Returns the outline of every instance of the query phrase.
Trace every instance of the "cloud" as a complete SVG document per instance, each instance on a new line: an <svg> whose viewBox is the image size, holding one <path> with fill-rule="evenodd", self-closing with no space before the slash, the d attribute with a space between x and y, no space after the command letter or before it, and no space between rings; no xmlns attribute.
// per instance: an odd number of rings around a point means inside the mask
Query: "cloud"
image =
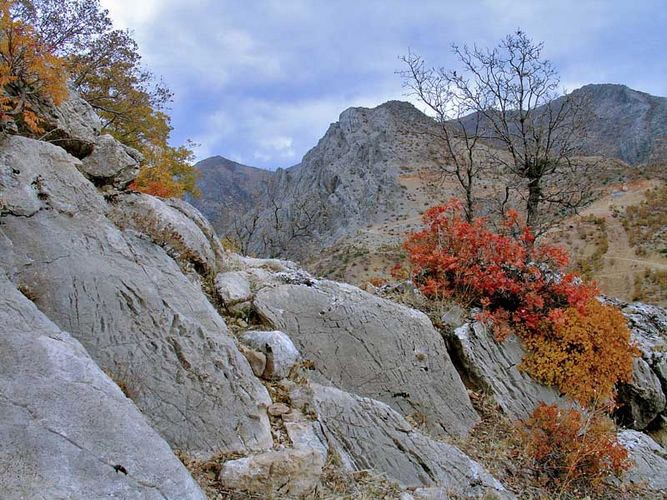
<svg viewBox="0 0 667 500"><path fill-rule="evenodd" d="M394 0L341 0L334 2L307 0L259 0L244 3L233 0L102 0L117 23L134 31L146 64L177 93L172 108L175 143L190 137L201 143L197 156L220 154L242 162L273 168L297 163L345 108L358 105L375 106L386 100L405 98L396 70L401 68L397 57L411 48L435 65L452 65L451 42L490 45L520 26L536 39L545 41L545 53L560 70L563 82L570 90L583 83L610 81L662 95L667 94L667 61L665 57L667 13L659 0L614 1L582 0L539 2L528 0L489 0L474 2L459 0L424 0L417 2Z"/></svg>

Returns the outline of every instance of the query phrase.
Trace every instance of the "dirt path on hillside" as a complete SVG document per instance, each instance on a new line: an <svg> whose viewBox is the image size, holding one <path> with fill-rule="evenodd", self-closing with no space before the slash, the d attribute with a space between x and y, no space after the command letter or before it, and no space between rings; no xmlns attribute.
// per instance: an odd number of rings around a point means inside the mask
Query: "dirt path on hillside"
<svg viewBox="0 0 667 500"><path fill-rule="evenodd" d="M602 291L606 294L629 300L633 294L635 276L647 269L667 270L667 259L654 255L643 257L638 256L630 243L629 238L619 218L613 216L613 206L623 212L627 206L640 204L645 198L644 194L646 190L657 185L651 182L644 181L628 187L626 192L618 191L604 197L592 204L589 208L582 212L582 216L591 215L604 218L606 222L608 245L608 249L603 258L603 268L594 275Z"/></svg>

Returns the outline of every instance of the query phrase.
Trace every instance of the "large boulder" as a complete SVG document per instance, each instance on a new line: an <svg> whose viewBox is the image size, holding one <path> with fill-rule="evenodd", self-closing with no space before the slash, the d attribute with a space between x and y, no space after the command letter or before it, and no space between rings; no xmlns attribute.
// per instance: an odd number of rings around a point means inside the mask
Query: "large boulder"
<svg viewBox="0 0 667 500"><path fill-rule="evenodd" d="M239 352L222 319L197 284L188 280L164 249L136 231L119 229L106 216L109 207L97 190L77 169L78 161L54 145L19 137L4 139L0 156L0 268L6 270L11 280L21 286L49 318L81 342L96 362L122 386L158 432L174 447L199 455L206 455L226 450L266 449L272 446L269 421L265 409L271 401L266 390L254 376L247 361Z"/></svg>
<svg viewBox="0 0 667 500"><path fill-rule="evenodd" d="M399 414L384 403L345 392L335 388L312 384L306 387L295 388L291 394L294 404L312 405L329 447L338 454L344 467L353 471L372 470L400 483L404 488L425 487L441 487L458 496L469 497L480 497L486 494L508 497L513 496L478 463L474 461L454 446L432 439L416 430Z"/></svg>
<svg viewBox="0 0 667 500"><path fill-rule="evenodd" d="M96 138L92 152L83 159L80 168L83 174L99 187L108 186L121 189L125 187L136 178L139 172L139 163L142 157L137 151L122 144L110 135L105 134Z"/></svg>
<svg viewBox="0 0 667 500"><path fill-rule="evenodd" d="M667 449L661 446L647 435L641 432L634 430L624 430L618 434L619 441L629 452L629 457L633 463L633 467L625 473L623 478L624 482L639 484L644 484L652 489L667 495Z"/></svg>
<svg viewBox="0 0 667 500"><path fill-rule="evenodd" d="M0 453L0 481L3 498L128 498L157 499L168 498L203 499L204 495L162 438L152 429L134 405L98 367L78 342L52 322L0 272Z"/></svg>
<svg viewBox="0 0 667 500"><path fill-rule="evenodd" d="M263 288L255 295L254 304L259 314L273 327L288 334L304 358L314 362L314 376L316 381L334 385L342 389L385 402L405 416L414 416L425 421L430 431L438 435L464 435L479 419L471 403L466 390L448 355L444 341L425 314L367 293L353 286L327 281L311 281L300 284L289 284Z"/></svg>
<svg viewBox="0 0 667 500"><path fill-rule="evenodd" d="M519 339L513 335L502 342L497 342L492 334L479 321L471 324L467 323L454 330L454 334L450 340L454 355L458 360L461 370L471 383L491 394L504 413L513 419L523 419L528 417L540 402L566 404L565 400L553 389L540 384L519 369L525 351Z"/></svg>
<svg viewBox="0 0 667 500"><path fill-rule="evenodd" d="M114 197L110 217L115 222L117 226L123 229L131 229L146 235L154 242L162 247L183 266L192 266L196 272L202 275L214 274L217 270L218 264L218 255L211 240L202 230L200 226L181 210L173 206L166 200L139 193L130 193Z"/></svg>

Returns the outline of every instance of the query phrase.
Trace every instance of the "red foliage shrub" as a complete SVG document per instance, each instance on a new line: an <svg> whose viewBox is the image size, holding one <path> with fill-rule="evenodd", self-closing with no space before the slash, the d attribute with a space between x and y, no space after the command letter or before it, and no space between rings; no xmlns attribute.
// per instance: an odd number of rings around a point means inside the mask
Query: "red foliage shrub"
<svg viewBox="0 0 667 500"><path fill-rule="evenodd" d="M429 209L423 217L424 229L409 236L405 244L415 283L427 297L439 299L451 297L467 305L482 308L478 319L493 324L494 335L501 342L512 330L522 339L529 351L521 367L533 377L548 385L553 385L583 405L611 399L616 383L630 381L632 374L632 357L638 353L630 343L630 334L623 316L614 308L600 304L595 298L598 289L593 285L584 283L577 275L565 273L568 255L557 247L535 244L535 238L530 229L520 222L516 212L510 212L498 231L491 230L483 217L470 222L464 219L461 204L454 199L447 204Z"/></svg>
<svg viewBox="0 0 667 500"><path fill-rule="evenodd" d="M535 238L529 228L520 223L517 212L510 212L498 232L489 229L485 218L478 218L471 222L464 220L461 203L454 199L447 204L431 208L423 215L424 229L409 236L405 244L415 281L425 295L432 298L453 297L483 309L481 319L493 320L497 339L503 339L509 325L518 325L532 331L539 329L552 312L572 307L581 310L597 292L595 287L584 284L572 274L562 274L568 261L568 255L560 248L544 245L534 245Z"/></svg>
<svg viewBox="0 0 667 500"><path fill-rule="evenodd" d="M554 405L546 405L542 403L535 409L530 418L520 423L518 431L524 454L532 463L537 472L553 486L567 490L581 480L595 487L600 487L604 479L610 475L619 475L631 466L627 451L617 440L614 423L600 410L584 415L574 409L564 410Z"/></svg>

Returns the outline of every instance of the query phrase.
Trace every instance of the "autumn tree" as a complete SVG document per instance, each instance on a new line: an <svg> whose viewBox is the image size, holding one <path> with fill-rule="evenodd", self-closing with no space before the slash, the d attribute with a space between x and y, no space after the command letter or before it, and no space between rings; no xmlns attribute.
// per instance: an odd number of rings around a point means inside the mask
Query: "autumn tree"
<svg viewBox="0 0 667 500"><path fill-rule="evenodd" d="M592 165L578 159L584 138L587 103L577 94L565 94L561 89L558 73L549 61L542 56L543 44L533 41L520 29L504 38L498 45L490 49L452 45L458 64L456 69L427 69L421 59L412 55L405 60L408 64L407 83L449 128L443 125L442 130L459 136L468 144L478 145L480 140L493 147L488 150L493 156L493 166L510 179L506 189L514 191L523 202L528 225L535 228L547 224L552 216L574 211L589 200L591 191L586 174ZM460 170L472 176L464 182L464 188L474 185L475 171L469 161ZM470 114L461 118L459 109Z"/></svg>
<svg viewBox="0 0 667 500"><path fill-rule="evenodd" d="M403 77L404 85L434 116L437 127L423 131L445 150L440 166L446 176L451 173L450 166L463 191L465 203L464 208L467 220L472 221L476 215L477 201L476 188L485 165L481 156L483 145L480 139L481 114L474 114L474 108L465 92L458 87L459 81L456 77L456 73L442 68L427 67L422 57L411 53L401 59L406 64L407 69L398 73Z"/></svg>
<svg viewBox="0 0 667 500"><path fill-rule="evenodd" d="M36 34L32 26L21 19L16 13L16 0L0 0L0 121L3 129L9 128L11 124L18 129L34 134L41 133L40 119L33 107L39 101L49 101L56 105L63 101L67 93L66 81L63 71L63 61L55 55L48 45L44 44Z"/></svg>
<svg viewBox="0 0 667 500"><path fill-rule="evenodd" d="M64 59L72 86L96 111L103 120L103 131L112 135L122 142L140 151L145 158L139 177L133 186L139 190L160 196L179 197L186 193L197 195L195 171L191 163L194 157L191 143L176 147L169 145L169 139L172 129L167 111L172 95L167 87L142 66L138 46L128 31L114 29L107 11L101 8L98 0L22 0L16 7L16 14L33 26L42 43Z"/></svg>

